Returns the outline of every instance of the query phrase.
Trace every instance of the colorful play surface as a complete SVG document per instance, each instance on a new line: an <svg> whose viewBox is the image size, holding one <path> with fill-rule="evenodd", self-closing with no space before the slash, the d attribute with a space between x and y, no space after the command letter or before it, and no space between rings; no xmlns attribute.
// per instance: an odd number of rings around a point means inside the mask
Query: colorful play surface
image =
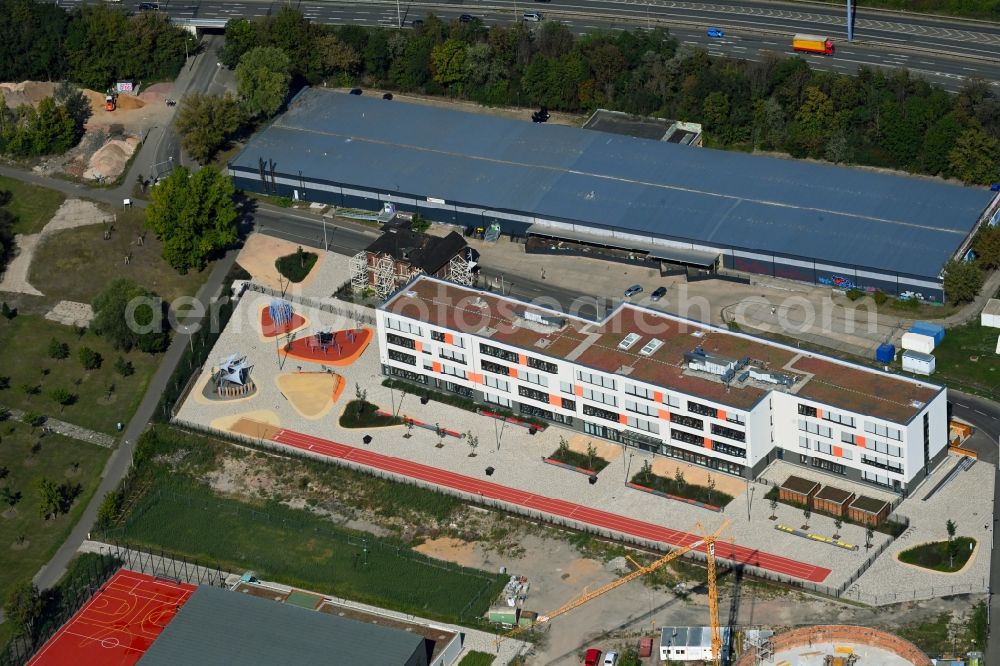
<svg viewBox="0 0 1000 666"><path fill-rule="evenodd" d="M332 365L350 365L360 357L367 347L372 337L371 329L361 328L310 334L296 338L288 345L281 348L280 354L287 354L289 358L310 362Z"/></svg>
<svg viewBox="0 0 1000 666"><path fill-rule="evenodd" d="M270 308L265 306L261 310L261 331L264 337L271 338L289 333L299 329L307 324L305 318L296 313L292 313L290 319L277 323L273 320Z"/></svg>
<svg viewBox="0 0 1000 666"><path fill-rule="evenodd" d="M113 664L117 666L130 666L138 662L194 591L196 586L136 573L123 569L116 573L42 648L28 663L32 666L74 666L78 664Z"/></svg>

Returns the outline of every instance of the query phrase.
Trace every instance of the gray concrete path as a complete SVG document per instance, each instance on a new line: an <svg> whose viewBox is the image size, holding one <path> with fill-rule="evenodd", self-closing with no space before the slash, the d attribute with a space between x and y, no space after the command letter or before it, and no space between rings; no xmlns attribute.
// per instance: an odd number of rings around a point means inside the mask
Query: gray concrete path
<svg viewBox="0 0 1000 666"><path fill-rule="evenodd" d="M95 431L47 416L42 427L58 434L74 439L94 444L106 448L113 448L115 444L115 438L107 434ZM7 410L11 417L19 421L24 421L25 411L11 408Z"/></svg>

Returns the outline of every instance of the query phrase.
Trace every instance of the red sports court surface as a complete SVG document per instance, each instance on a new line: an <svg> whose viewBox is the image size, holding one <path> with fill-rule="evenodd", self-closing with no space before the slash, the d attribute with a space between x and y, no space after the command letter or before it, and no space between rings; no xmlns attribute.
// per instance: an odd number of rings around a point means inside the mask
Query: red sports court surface
<svg viewBox="0 0 1000 666"><path fill-rule="evenodd" d="M562 500L550 498L403 459L376 453L289 430L281 429L273 440L287 446L353 462L468 493L529 508L622 533L679 547L688 545L698 540L698 536ZM829 569L721 541L716 542L716 553L719 557L810 582L823 582L831 572ZM695 550L704 551L704 545Z"/></svg>
<svg viewBox="0 0 1000 666"><path fill-rule="evenodd" d="M71 666L97 664L104 666L131 666L139 660L174 617L178 608L185 603L195 589L194 585L179 583L121 569L57 632L29 662L29 666Z"/></svg>

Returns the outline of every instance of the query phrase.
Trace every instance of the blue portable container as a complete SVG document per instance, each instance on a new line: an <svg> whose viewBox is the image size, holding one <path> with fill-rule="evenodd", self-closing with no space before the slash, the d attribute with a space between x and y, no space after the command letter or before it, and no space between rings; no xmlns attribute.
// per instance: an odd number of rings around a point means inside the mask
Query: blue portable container
<svg viewBox="0 0 1000 666"><path fill-rule="evenodd" d="M893 344L886 343L879 346L876 351L875 360L881 363L890 363L894 360L896 348Z"/></svg>
<svg viewBox="0 0 1000 666"><path fill-rule="evenodd" d="M935 342L935 346L939 345L943 340L945 336L945 331L944 327L937 324L922 321L918 321L913 324L910 329L911 332L932 337Z"/></svg>

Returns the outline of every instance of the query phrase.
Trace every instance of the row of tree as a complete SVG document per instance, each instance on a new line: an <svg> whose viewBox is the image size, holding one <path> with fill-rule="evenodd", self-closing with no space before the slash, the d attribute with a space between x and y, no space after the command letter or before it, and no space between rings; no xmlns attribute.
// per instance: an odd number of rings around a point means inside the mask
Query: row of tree
<svg viewBox="0 0 1000 666"><path fill-rule="evenodd" d="M174 79L183 65L188 48L194 49L196 42L193 35L169 23L166 17L158 12L141 12L132 16L121 8L102 3L80 5L68 11L55 3L26 0L0 0L0 80L7 81L67 79L101 92L120 79L142 81Z"/></svg>
<svg viewBox="0 0 1000 666"><path fill-rule="evenodd" d="M8 190L0 190L0 275L4 271L9 260L13 258L16 249L14 227L16 220L15 215L6 207L12 199L12 193Z"/></svg>
<svg viewBox="0 0 1000 666"><path fill-rule="evenodd" d="M92 112L90 103L81 91L71 84L64 82L56 88L53 96L43 98L36 107L30 104L24 104L12 109L7 106L4 99L0 97L0 154L21 158L63 153L77 144L84 134L84 127Z"/></svg>
<svg viewBox="0 0 1000 666"><path fill-rule="evenodd" d="M708 56L703 49L681 46L663 29L575 37L561 22L547 22L535 31L523 23L486 29L479 21L446 23L430 14L417 30L315 25L294 9L285 8L272 17L253 22L239 18L228 23L220 61L238 69L243 103L251 115L266 116L278 109L291 89L314 83L362 84L471 99L489 105L539 105L576 112L600 108L701 122L711 145L742 150L778 151L801 157L900 169L982 184L1000 180L1000 99L985 81L971 79L959 94L952 95L902 70L887 71L860 67L856 77L812 70L803 59L775 54L757 61Z"/></svg>

